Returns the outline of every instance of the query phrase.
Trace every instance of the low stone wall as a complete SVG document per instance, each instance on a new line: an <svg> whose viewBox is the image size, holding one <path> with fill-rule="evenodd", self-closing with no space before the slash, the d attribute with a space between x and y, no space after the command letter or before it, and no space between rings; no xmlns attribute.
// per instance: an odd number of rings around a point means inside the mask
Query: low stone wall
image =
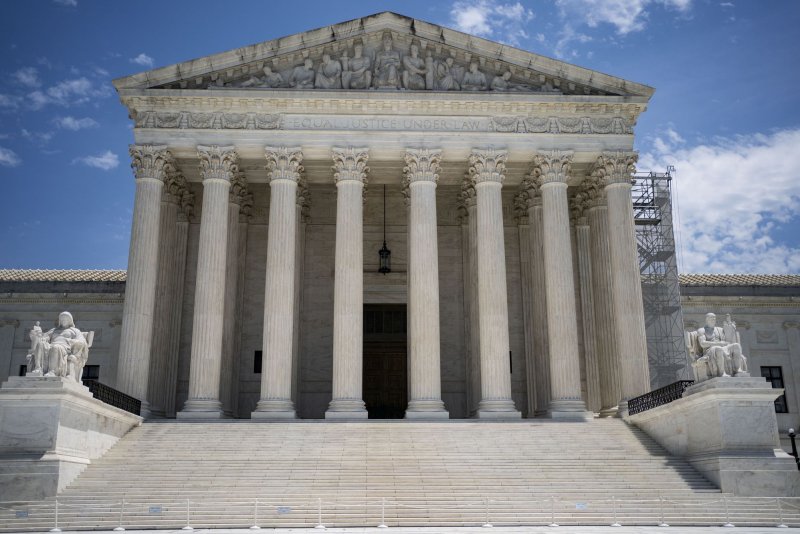
<svg viewBox="0 0 800 534"><path fill-rule="evenodd" d="M774 389L762 378L741 378L725 377L713 379L688 387L682 399L627 417L627 421L642 429L672 454L686 458L690 463L723 491L743 496L800 496L800 476L793 458L780 449L778 429L774 409L774 401L783 391Z"/></svg>
<svg viewBox="0 0 800 534"><path fill-rule="evenodd" d="M91 461L100 457L132 428L141 424L142 418L94 399L87 388L71 379L56 377L12 377L0 387L0 501L38 500L55 495L76 478Z"/></svg>

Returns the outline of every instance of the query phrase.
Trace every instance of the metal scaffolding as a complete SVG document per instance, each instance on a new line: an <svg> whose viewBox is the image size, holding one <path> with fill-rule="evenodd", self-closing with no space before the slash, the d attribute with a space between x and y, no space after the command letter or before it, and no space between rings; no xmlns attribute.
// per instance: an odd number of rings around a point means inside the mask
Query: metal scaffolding
<svg viewBox="0 0 800 534"><path fill-rule="evenodd" d="M680 380L689 378L691 373L684 341L679 282L673 226L671 193L672 167L666 173L642 172L635 174L632 192L637 244L640 267L650 371L651 389L656 389Z"/></svg>

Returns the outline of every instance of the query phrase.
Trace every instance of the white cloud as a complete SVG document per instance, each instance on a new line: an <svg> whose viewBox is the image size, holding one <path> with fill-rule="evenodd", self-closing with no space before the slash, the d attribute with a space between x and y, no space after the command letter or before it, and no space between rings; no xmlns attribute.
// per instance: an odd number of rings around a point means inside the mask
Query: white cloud
<svg viewBox="0 0 800 534"><path fill-rule="evenodd" d="M49 104L61 105L66 107L86 103L95 98L106 97L111 94L110 88L106 84L97 85L85 77L65 80L55 85L50 87L45 91L38 90L32 92L28 95L31 107L34 109L40 109Z"/></svg>
<svg viewBox="0 0 800 534"><path fill-rule="evenodd" d="M11 167L15 167L20 165L22 161L16 153L10 149L0 147L0 165Z"/></svg>
<svg viewBox="0 0 800 534"><path fill-rule="evenodd" d="M19 106L20 98L14 95L0 94L0 108L4 108L15 109Z"/></svg>
<svg viewBox="0 0 800 534"><path fill-rule="evenodd" d="M129 61L136 64L150 68L154 67L154 59L144 53L140 53L139 55L135 57L130 59Z"/></svg>
<svg viewBox="0 0 800 534"><path fill-rule="evenodd" d="M51 140L53 136L53 132L32 132L28 130L23 128L20 133L26 139L33 142L41 145L45 145Z"/></svg>
<svg viewBox="0 0 800 534"><path fill-rule="evenodd" d="M24 67L15 72L13 76L19 83L25 86L30 87L39 87L41 83L38 77L38 73L36 68L32 67Z"/></svg>
<svg viewBox="0 0 800 534"><path fill-rule="evenodd" d="M800 159L800 129L786 130L774 133L715 139L711 142L691 146L672 129L652 141L652 150L641 155L639 167L657 169L673 164L676 168L673 193L679 216L677 227L680 244L679 260L682 272L800 273L800 248L792 243L781 242L776 231L786 224L796 224L800 214L800 191L796 186Z"/></svg>
<svg viewBox="0 0 800 534"><path fill-rule="evenodd" d="M608 24L615 28L616 34L622 36L645 29L650 12L649 8L656 4L683 14L690 12L692 0L556 0L556 4L559 10L559 15L562 20L562 29L553 51L557 57L578 56L576 49L570 48L573 42L585 43L591 40L586 34L578 30L582 27L596 28Z"/></svg>
<svg viewBox="0 0 800 534"><path fill-rule="evenodd" d="M529 36L526 30L526 26L534 17L534 13L519 2L502 4L496 0L457 0L452 5L450 11L450 24L457 30L482 37L496 39L514 46L519 45L521 39L527 39Z"/></svg>
<svg viewBox="0 0 800 534"><path fill-rule="evenodd" d="M116 168L119 164L119 159L117 155L108 150L101 154L96 156L87 156L75 159L72 163L81 163L88 166L104 170L110 170Z"/></svg>
<svg viewBox="0 0 800 534"><path fill-rule="evenodd" d="M77 0L53 0L54 2L55 3L66 6L71 7L77 7L78 3Z"/></svg>
<svg viewBox="0 0 800 534"><path fill-rule="evenodd" d="M88 117L79 119L69 116L64 117L59 117L54 120L55 124L60 128L75 131L98 126L98 122L93 119Z"/></svg>

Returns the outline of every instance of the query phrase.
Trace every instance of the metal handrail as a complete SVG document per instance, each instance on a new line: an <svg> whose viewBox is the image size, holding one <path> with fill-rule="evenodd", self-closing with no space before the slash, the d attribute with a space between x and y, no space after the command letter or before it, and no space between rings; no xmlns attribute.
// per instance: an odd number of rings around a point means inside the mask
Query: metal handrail
<svg viewBox="0 0 800 534"><path fill-rule="evenodd" d="M135 415L140 415L141 409L141 401L120 391L117 390L94 379L83 379L82 382L88 388L95 398L108 404L134 414Z"/></svg>
<svg viewBox="0 0 800 534"><path fill-rule="evenodd" d="M685 390L695 382L692 380L681 380L634 398L628 401L628 411L631 416L653 408L664 405L681 398Z"/></svg>

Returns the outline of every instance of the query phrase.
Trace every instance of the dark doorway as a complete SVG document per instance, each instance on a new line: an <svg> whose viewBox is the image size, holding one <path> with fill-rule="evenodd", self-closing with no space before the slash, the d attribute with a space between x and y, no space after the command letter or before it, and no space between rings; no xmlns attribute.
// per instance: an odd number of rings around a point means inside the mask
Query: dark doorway
<svg viewBox="0 0 800 534"><path fill-rule="evenodd" d="M407 323L406 306L402 304L369 304L364 306L363 397L370 419L403 419L407 405L407 344L406 339Z"/></svg>

